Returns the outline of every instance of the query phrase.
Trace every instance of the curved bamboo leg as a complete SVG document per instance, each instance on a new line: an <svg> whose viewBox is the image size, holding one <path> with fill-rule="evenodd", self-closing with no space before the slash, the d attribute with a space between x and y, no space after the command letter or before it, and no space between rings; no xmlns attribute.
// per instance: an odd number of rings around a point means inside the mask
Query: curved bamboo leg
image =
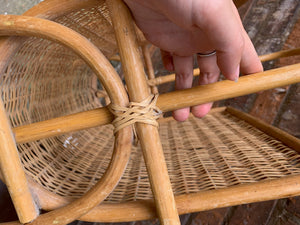
<svg viewBox="0 0 300 225"><path fill-rule="evenodd" d="M90 66L101 81L103 85L106 89L112 101L116 104L126 107L128 104L128 98L123 85L117 73L102 53L92 44L86 39L77 33L61 25L47 20L23 16L0 16L0 35L24 35L42 37L57 42L73 49ZM96 206L109 195L116 185L121 177L129 159L131 146L132 132L131 127L126 127L117 132L115 138L114 152L108 168L105 173L95 186L82 197L74 201L68 205L49 213L43 214L29 224L41 225L46 225L50 224L63 225L69 223L83 215ZM10 156L11 154L14 163L19 159L15 149L13 149L14 144L11 132L9 137L8 133L9 127L4 123L7 129L0 129L0 133L3 134L3 148L1 148L1 168L8 181L9 189L18 188L12 194L12 196L17 195L16 197L24 198L25 192L22 187L14 177L15 171L13 166L7 173L6 168L9 168ZM15 166L21 174L22 171L20 163ZM22 210L26 210L27 205L25 201L20 203L17 204L25 204ZM13 141L7 142L5 138L11 138ZM35 218L31 217L26 223L31 221ZM6 146L8 142L12 146ZM13 181L14 186L9 185ZM26 176L23 173L24 181ZM2 110L4 113L4 108L2 105Z"/></svg>
<svg viewBox="0 0 300 225"><path fill-rule="evenodd" d="M24 172L18 155L18 151L16 147L14 139L9 122L7 118L3 103L0 98L0 164L2 173L15 207L17 213L20 221L23 223L28 223L35 219L38 215L38 209L36 205L30 192Z"/></svg>
<svg viewBox="0 0 300 225"><path fill-rule="evenodd" d="M159 136L157 128L147 124L137 123L136 126L138 135L140 139L144 157L150 180L151 186L160 220L162 224L180 224L178 213L176 207L173 193L168 173ZM137 41L131 16L127 8L121 0L111 0L107 2L111 13L117 40L119 47L122 64L129 93L131 100L136 102L140 102L149 96L149 91L144 72L143 64L140 57Z"/></svg>

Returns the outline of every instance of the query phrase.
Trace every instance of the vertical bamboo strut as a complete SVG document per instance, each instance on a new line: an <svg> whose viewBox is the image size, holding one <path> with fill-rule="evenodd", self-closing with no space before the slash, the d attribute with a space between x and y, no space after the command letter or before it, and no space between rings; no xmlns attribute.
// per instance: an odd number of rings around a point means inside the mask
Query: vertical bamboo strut
<svg viewBox="0 0 300 225"><path fill-rule="evenodd" d="M151 58L148 46L144 44L142 47L142 50L145 61L146 68L149 79L154 79L155 77L155 76L154 72ZM158 94L158 90L157 86L151 86L151 90L153 94Z"/></svg>
<svg viewBox="0 0 300 225"><path fill-rule="evenodd" d="M16 147L12 132L6 114L2 100L0 98L0 164L1 170L3 175L11 197L14 203L15 208L21 223L26 223L30 222L35 219L38 215L38 210L31 195L23 169L19 158L18 151Z"/></svg>
<svg viewBox="0 0 300 225"><path fill-rule="evenodd" d="M148 47L148 43L145 38L142 32L136 27L136 32L138 40L141 46L144 60L145 64L145 69L148 76L148 80L153 79L155 79L154 69L153 66L150 52ZM157 86L151 86L151 92L154 94L158 94L158 90Z"/></svg>
<svg viewBox="0 0 300 225"><path fill-rule="evenodd" d="M147 124L137 123L136 126L138 135L140 139L152 189L161 223L170 225L175 224L180 224L178 213L176 207L173 193L167 169L157 128ZM112 18L116 35L117 42L119 46L119 51L121 58L123 69L130 97L132 101L139 102L147 98L149 94L149 89L146 80L142 61L139 54L139 50L132 20L130 13L124 4L121 0L110 0L108 3Z"/></svg>

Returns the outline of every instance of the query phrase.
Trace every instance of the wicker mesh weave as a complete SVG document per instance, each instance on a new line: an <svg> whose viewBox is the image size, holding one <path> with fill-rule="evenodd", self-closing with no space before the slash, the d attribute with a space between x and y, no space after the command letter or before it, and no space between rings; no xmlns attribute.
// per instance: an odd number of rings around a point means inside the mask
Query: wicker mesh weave
<svg viewBox="0 0 300 225"><path fill-rule="evenodd" d="M18 48L13 50L6 61L0 62L0 94L13 127L19 126L101 107L103 102L97 98L97 93L102 85L97 81L97 77L81 58L76 55L72 50L53 42L39 38L29 37L30 38L14 39L21 42ZM62 195L77 196L86 191L86 183L83 184L83 192L77 177L79 176L88 183L94 183L95 170L101 174L105 171L110 159L113 141L112 134L107 140L106 126L62 136L19 145L18 148L21 154L21 159L28 173L48 189L53 190ZM97 7L91 7L72 12L54 19L54 21L70 28L83 35L99 48L106 57L110 57L116 54L117 48L106 3L100 0ZM81 191L72 193L73 186L78 186ZM89 158L98 158L99 161L95 160L90 164ZM106 153L96 151L100 148ZM78 164L78 170L72 164ZM87 149L86 153L81 149ZM59 184L65 181L63 185Z"/></svg>
<svg viewBox="0 0 300 225"><path fill-rule="evenodd" d="M252 126L225 112L221 112L208 115L202 119L191 118L187 121L183 123L177 122L173 120L165 123L160 124L160 134L166 159L171 181L175 195L222 188L240 184L244 184L268 179L272 179L294 174L300 174L300 156L293 150L285 146L281 143ZM149 185L145 166L139 148L134 148L132 156L127 169L119 185L112 194L108 197L107 201L126 201L140 199L147 199L152 197Z"/></svg>
<svg viewBox="0 0 300 225"><path fill-rule="evenodd" d="M160 124L160 134L162 141L169 172L175 195L222 188L290 175L300 174L300 156L293 150L287 147L280 142L265 134L248 124L225 112L211 114L202 119L191 118L183 123L171 121ZM34 146L20 145L19 147L26 169L32 174L37 182L43 185L49 190L63 196L79 197L84 193L99 179L106 169L110 156L113 142L111 125L100 128L94 128L89 131L95 134L90 135L85 131L75 133L64 139L56 138L40 141L35 143L46 149L42 152L36 152ZM105 201L112 202L121 202L142 199L147 199L152 197L150 186L140 147L134 147L129 164L119 184ZM52 144L63 141L62 145L58 146Z"/></svg>

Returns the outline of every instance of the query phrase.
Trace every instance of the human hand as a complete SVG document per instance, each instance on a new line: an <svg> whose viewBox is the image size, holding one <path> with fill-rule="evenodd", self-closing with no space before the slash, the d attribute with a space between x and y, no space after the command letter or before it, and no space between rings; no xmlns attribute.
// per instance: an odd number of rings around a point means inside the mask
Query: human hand
<svg viewBox="0 0 300 225"><path fill-rule="evenodd" d="M192 87L193 75L193 56L197 53L205 54L216 51L216 54L207 57L197 56L197 60L200 71L199 81L199 85L209 84L218 81L220 72L228 79L235 81L239 78L239 73L248 74L259 72L263 70L261 63L254 48L250 39L244 29L236 8L231 0L146 0L124 0L130 9L137 25L143 32L147 40L161 49L162 58L165 68L171 71L175 71L176 76L175 81L175 89L183 89ZM196 117L202 117L207 114L213 103L207 103L198 106L194 106L190 109ZM185 121L189 115L190 107L173 111L173 117L179 121Z"/></svg>

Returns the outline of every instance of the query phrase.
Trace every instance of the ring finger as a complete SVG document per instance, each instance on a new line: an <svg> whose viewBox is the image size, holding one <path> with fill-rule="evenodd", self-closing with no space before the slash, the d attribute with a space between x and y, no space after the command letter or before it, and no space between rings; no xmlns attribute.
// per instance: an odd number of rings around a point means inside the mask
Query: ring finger
<svg viewBox="0 0 300 225"><path fill-rule="evenodd" d="M199 80L198 84L200 85L204 85L216 82L218 81L220 73L220 71L217 64L216 58L216 54L211 55L203 57L203 55L197 55L197 60L200 71ZM206 103L201 105L195 106L193 106L191 110L194 116L201 118L202 117L206 115L212 107L213 103Z"/></svg>

